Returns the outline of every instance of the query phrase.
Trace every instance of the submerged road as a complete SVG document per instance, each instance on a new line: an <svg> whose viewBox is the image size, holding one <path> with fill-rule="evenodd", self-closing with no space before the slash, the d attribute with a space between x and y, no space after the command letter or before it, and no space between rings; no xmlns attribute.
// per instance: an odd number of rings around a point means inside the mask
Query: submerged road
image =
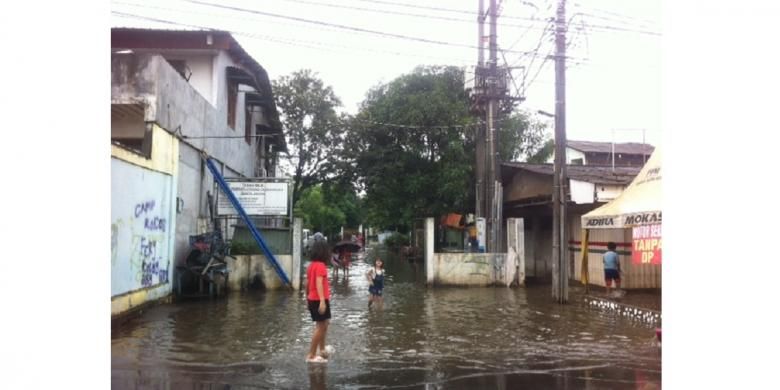
<svg viewBox="0 0 780 390"><path fill-rule="evenodd" d="M380 253L386 261L387 273L384 308L368 308L368 282L364 276L370 265L356 258L348 277L331 278L333 316L327 340L337 351L326 365L307 364L304 360L313 329L303 292L276 291L233 293L225 299L177 303L154 307L112 331L112 389L275 389L326 388L366 389L381 388L426 389L528 388L609 389L659 389L661 385L661 352L652 342L654 326L577 302L564 305L552 303L549 286L518 288L426 288L422 267ZM369 251L366 261L375 255Z"/></svg>

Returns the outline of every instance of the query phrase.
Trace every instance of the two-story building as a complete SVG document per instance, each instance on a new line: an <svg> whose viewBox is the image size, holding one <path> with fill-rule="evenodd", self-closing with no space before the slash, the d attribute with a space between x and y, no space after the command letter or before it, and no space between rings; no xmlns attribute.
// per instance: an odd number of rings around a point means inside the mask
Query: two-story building
<svg viewBox="0 0 780 390"><path fill-rule="evenodd" d="M205 152L214 159L225 177L276 177L278 153L287 149L268 76L263 67L243 49L229 33L220 31L155 30L124 28L113 28L111 32L111 208L112 317L148 302L168 297L172 290L173 268L182 262L189 249L189 237L209 228L209 200L215 193L214 179L204 165L201 153Z"/></svg>
<svg viewBox="0 0 780 390"><path fill-rule="evenodd" d="M655 149L652 145L641 143L620 143L567 140L566 157L567 164L578 165L594 165L624 167L642 167ZM552 163L554 158L554 154L548 159L547 163Z"/></svg>

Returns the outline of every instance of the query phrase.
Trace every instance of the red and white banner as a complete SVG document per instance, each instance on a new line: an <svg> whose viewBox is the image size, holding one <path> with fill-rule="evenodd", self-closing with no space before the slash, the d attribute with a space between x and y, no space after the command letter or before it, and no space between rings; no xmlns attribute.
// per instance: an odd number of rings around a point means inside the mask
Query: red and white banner
<svg viewBox="0 0 780 390"><path fill-rule="evenodd" d="M661 264L662 252L661 224L638 226L633 228L632 263L635 264Z"/></svg>

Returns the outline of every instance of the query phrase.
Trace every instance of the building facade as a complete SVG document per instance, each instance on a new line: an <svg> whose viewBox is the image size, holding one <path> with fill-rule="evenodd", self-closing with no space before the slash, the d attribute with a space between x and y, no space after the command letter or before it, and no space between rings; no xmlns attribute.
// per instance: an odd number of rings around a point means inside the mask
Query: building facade
<svg viewBox="0 0 780 390"><path fill-rule="evenodd" d="M214 179L204 165L203 154L207 154L216 162L224 177L271 177L276 170L278 153L285 150L286 146L267 73L228 32L130 29L116 28L112 30L111 77L112 275L112 316L124 313L145 303L170 296L172 289L173 269L182 262L189 250L189 236L210 230L210 202L214 202L215 188Z"/></svg>

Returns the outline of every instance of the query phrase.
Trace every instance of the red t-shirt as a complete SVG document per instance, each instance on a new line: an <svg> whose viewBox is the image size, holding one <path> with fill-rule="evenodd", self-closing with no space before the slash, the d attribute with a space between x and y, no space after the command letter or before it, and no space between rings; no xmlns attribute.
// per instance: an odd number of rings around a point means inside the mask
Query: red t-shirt
<svg viewBox="0 0 780 390"><path fill-rule="evenodd" d="M330 293L329 284L327 276L328 276L326 265L322 262L312 260L307 271L308 287L308 291L307 300L320 300L320 298L316 286L316 277L320 276L323 277L323 289L326 301L330 299Z"/></svg>

